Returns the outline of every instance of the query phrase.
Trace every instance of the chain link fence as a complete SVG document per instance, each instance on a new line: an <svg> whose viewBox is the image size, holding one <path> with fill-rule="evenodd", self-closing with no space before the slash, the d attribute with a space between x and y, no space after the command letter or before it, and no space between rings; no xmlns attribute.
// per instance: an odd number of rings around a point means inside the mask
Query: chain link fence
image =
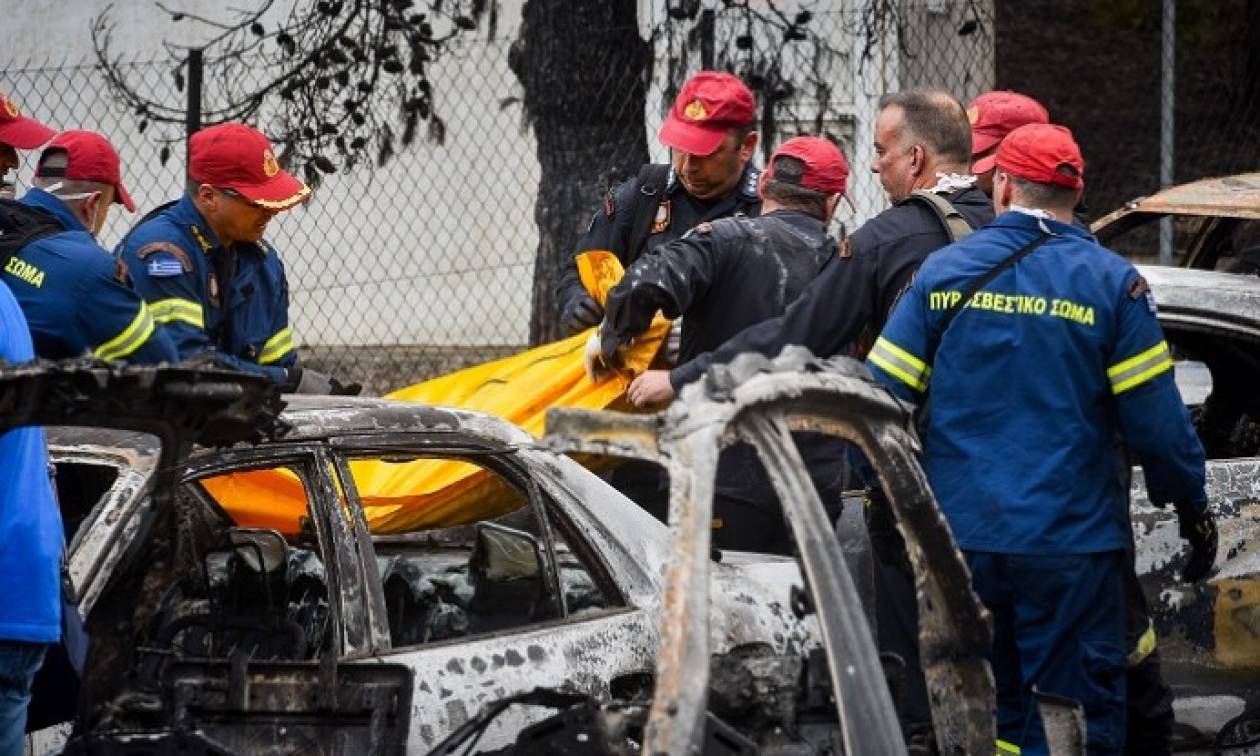
<svg viewBox="0 0 1260 756"><path fill-rule="evenodd" d="M536 209L543 156L521 106L522 87L507 61L520 24L503 22L492 32L462 37L433 65L434 109L444 122L443 134L425 134L382 166L366 160L353 169L327 175L309 203L274 220L268 235L283 256L291 285L291 318L302 359L379 393L524 348L529 340L534 263L539 247L539 224L545 213L565 213L581 226L600 202L601 191L573 192L565 202L582 206ZM640 9L638 30L653 52L647 71L613 70L609 76L641 77L647 86L643 138L632 152L663 162L669 154L654 138L676 88L688 74L706 65L735 70L751 80L763 102L762 121L775 132L765 149L797 133L825 133L841 144L852 165L852 208L842 208L835 231L846 234L887 205L876 178L870 172L875 101L881 93L911 86L941 86L965 101L995 86L1028 92L1047 103L1053 117L1074 128L1087 153L1090 208L1095 217L1157 186L1159 24L1109 28L1110 45L1064 40L1058 3L1032 2L1018 14L992 2L956 0L847 0L835 3L748 3L790 20L807 10L809 40L784 39L779 27L750 24L750 17L722 3L659 1ZM90 128L108 135L122 155L124 178L143 212L178 196L183 188L184 139L181 127L158 128L116 102L94 62L85 34L83 59L68 61L5 61L0 86L29 113L55 126ZM1257 158L1255 85L1246 79L1252 56L1244 37L1223 27L1217 42L1179 41L1177 181L1250 167ZM172 105L185 102L186 72L166 58L128 62L122 70L132 84ZM617 165L589 166L593 180L605 185L627 177L637 156L629 154ZM135 218L116 208L101 238L106 248L115 245ZM612 80L590 93L592 103L627 88ZM30 177L35 156L28 153L19 183ZM1113 61L1115 69L1098 73L1093 60ZM220 96L207 78L206 101Z"/></svg>

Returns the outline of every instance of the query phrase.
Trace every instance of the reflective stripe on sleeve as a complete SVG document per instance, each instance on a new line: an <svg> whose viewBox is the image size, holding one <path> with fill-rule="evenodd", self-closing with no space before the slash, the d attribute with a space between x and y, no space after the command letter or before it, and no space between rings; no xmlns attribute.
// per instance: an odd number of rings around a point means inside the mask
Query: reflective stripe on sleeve
<svg viewBox="0 0 1260 756"><path fill-rule="evenodd" d="M201 305L195 301L179 298L171 298L151 303L150 308L153 318L158 323L164 324L174 321L183 322L198 328L204 329L204 319Z"/></svg>
<svg viewBox="0 0 1260 756"><path fill-rule="evenodd" d="M1172 368L1173 364L1166 341L1162 341L1154 346L1133 357L1127 359L1108 368L1107 373L1113 393L1117 395L1146 382Z"/></svg>
<svg viewBox="0 0 1260 756"><path fill-rule="evenodd" d="M152 335L155 329L154 320L149 309L145 303L141 301L138 313L128 326L120 333L112 339L100 345L93 350L94 355L102 360L116 360L121 359L131 354L141 347Z"/></svg>
<svg viewBox="0 0 1260 756"><path fill-rule="evenodd" d="M259 364L265 364L274 363L283 357L294 348L291 329L286 326L271 337L264 345L259 358Z"/></svg>
<svg viewBox="0 0 1260 756"><path fill-rule="evenodd" d="M1000 739L995 740L996 749L996 753L998 756L1017 755L1021 754L1021 748L1016 745Z"/></svg>
<svg viewBox="0 0 1260 756"><path fill-rule="evenodd" d="M1127 666L1131 668L1139 665L1156 650L1158 641L1156 633L1148 618L1148 626L1144 633L1140 636L1134 648L1128 655L1126 660Z"/></svg>
<svg viewBox="0 0 1260 756"><path fill-rule="evenodd" d="M931 370L923 361L881 336L876 341L868 355L870 361L917 391L925 391Z"/></svg>

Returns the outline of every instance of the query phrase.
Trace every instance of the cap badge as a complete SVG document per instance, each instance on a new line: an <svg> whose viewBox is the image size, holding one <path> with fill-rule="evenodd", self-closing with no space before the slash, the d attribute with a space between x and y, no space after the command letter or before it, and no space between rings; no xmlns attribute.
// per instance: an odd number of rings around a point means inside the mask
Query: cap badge
<svg viewBox="0 0 1260 756"><path fill-rule="evenodd" d="M695 121L701 121L706 119L709 115L704 105L700 100L696 99L691 101L684 109L684 115L689 119Z"/></svg>
<svg viewBox="0 0 1260 756"><path fill-rule="evenodd" d="M966 112L969 123L973 125L977 123L980 114L978 107L973 106L973 107L968 108Z"/></svg>
<svg viewBox="0 0 1260 756"><path fill-rule="evenodd" d="M6 98L0 98L0 101L3 101L5 110L10 118L16 118L20 116L20 110L17 104Z"/></svg>
<svg viewBox="0 0 1260 756"><path fill-rule="evenodd" d="M274 177L280 171L280 167L271 149L266 149L263 153L263 172L267 178Z"/></svg>

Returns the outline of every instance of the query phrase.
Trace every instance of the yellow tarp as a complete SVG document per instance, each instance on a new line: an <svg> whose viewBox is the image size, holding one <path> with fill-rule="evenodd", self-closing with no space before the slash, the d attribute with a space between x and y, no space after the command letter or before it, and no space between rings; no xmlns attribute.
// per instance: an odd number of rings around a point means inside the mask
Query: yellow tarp
<svg viewBox="0 0 1260 756"><path fill-rule="evenodd" d="M625 372L593 385L585 376L582 353L590 331L519 354L426 381L388 394L386 398L481 411L501 417L540 437L543 431L546 410L551 407L606 408L619 401L633 376L646 370L669 331L669 322L658 314L650 328L625 352ZM372 532L393 533L473 522L501 514L519 505L522 499L496 477L476 465L450 460L420 460L398 463L364 460L349 463ZM297 532L297 517L306 514L305 496L296 475L281 469L229 474L202 481L208 491L241 526L274 528L288 533ZM578 269L584 286L600 304L624 272L617 257L608 251L593 251L578 256Z"/></svg>

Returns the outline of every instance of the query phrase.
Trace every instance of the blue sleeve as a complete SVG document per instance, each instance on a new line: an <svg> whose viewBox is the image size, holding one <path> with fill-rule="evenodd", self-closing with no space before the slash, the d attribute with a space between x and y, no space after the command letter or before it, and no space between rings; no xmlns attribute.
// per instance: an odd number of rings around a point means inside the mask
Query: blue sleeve
<svg viewBox="0 0 1260 756"><path fill-rule="evenodd" d="M1161 506L1170 502L1199 504L1205 501L1205 454L1175 384L1172 358L1156 317L1153 297L1146 291L1135 296L1122 293L1116 316L1116 346L1108 361L1107 380L1116 402L1120 430L1126 444L1138 454L1142 462L1152 502ZM1130 270L1124 292L1141 290L1136 271Z"/></svg>
<svg viewBox="0 0 1260 756"><path fill-rule="evenodd" d="M288 371L282 367L261 366L218 350L205 329L205 316L197 284L197 271L185 269L178 258L170 253L156 252L141 261L136 253L141 245L132 240L121 251L122 258L129 268L136 290L145 300L155 324L162 328L172 344L179 360L184 360L205 353L213 353L217 360L238 370L265 375L278 383L284 383L288 378Z"/></svg>
<svg viewBox="0 0 1260 756"><path fill-rule="evenodd" d="M109 361L122 360L137 364L152 364L178 361L176 350L168 335L155 321L147 304L130 285L125 262L105 255L85 258L79 281L77 317L94 355L100 359Z"/></svg>
<svg viewBox="0 0 1260 756"><path fill-rule="evenodd" d="M928 318L926 287L920 275L901 298L867 356L867 364L877 380L888 387L900 398L917 403L921 400L927 388L931 373L929 349L932 325Z"/></svg>

